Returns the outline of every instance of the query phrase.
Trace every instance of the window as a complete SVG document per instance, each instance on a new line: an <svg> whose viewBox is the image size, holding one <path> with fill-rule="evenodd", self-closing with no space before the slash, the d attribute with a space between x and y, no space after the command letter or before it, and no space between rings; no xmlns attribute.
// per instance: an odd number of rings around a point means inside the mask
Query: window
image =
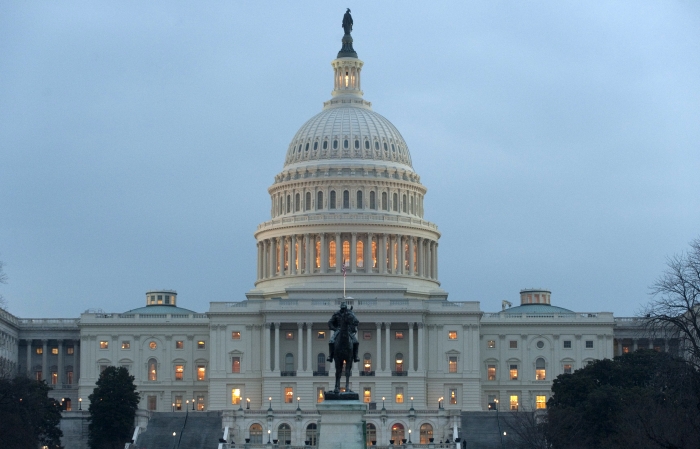
<svg viewBox="0 0 700 449"><path fill-rule="evenodd" d="M359 239L356 243L356 267L359 268L363 268L364 266L364 243L360 240Z"/></svg>
<svg viewBox="0 0 700 449"><path fill-rule="evenodd" d="M320 268L321 252L321 247L320 240L316 240L315 245L315 268Z"/></svg>
<svg viewBox="0 0 700 449"><path fill-rule="evenodd" d="M335 191L331 191L330 194L330 203L329 208L331 209L335 209L336 207L336 193Z"/></svg>
<svg viewBox="0 0 700 449"><path fill-rule="evenodd" d="M364 331L363 334L363 339L366 340L370 340L372 339L372 335L371 331Z"/></svg>
<svg viewBox="0 0 700 449"><path fill-rule="evenodd" d="M429 444L431 439L433 438L433 428L431 424L425 423L420 426L420 444Z"/></svg>
<svg viewBox="0 0 700 449"><path fill-rule="evenodd" d="M204 396L202 395L198 395L197 398L197 410L200 411L204 411L205 406L204 401Z"/></svg>
<svg viewBox="0 0 700 449"><path fill-rule="evenodd" d="M487 348L492 349L494 349L496 346L495 340L488 340L487 343Z"/></svg>
<svg viewBox="0 0 700 449"><path fill-rule="evenodd" d="M536 409L546 409L546 396L542 395L537 395L536 398Z"/></svg>
<svg viewBox="0 0 700 449"><path fill-rule="evenodd" d="M101 375L106 369L107 369L109 365L103 364L104 365L100 365L99 370Z"/></svg>
<svg viewBox="0 0 700 449"><path fill-rule="evenodd" d="M38 381L41 381L42 379L42 371L38 370L40 371L36 371L35 375L35 379Z"/></svg>
<svg viewBox="0 0 700 449"><path fill-rule="evenodd" d="M292 353L287 353L285 356L285 371L289 372L294 371L294 357Z"/></svg>
<svg viewBox="0 0 700 449"><path fill-rule="evenodd" d="M398 446L402 445L402 440L405 439L405 430L403 425L399 423L395 423L391 428L391 439L394 440L394 445Z"/></svg>
<svg viewBox="0 0 700 449"><path fill-rule="evenodd" d="M546 380L546 376L545 361L543 358L539 358L535 360L536 380Z"/></svg>
<svg viewBox="0 0 700 449"><path fill-rule="evenodd" d="M329 267L334 268L336 267L336 248L335 241L330 241L329 244Z"/></svg>
<svg viewBox="0 0 700 449"><path fill-rule="evenodd" d="M585 343L585 348L588 349L593 349L593 341L591 340L587 340Z"/></svg>
<svg viewBox="0 0 700 449"><path fill-rule="evenodd" d="M232 373L240 373L241 363L240 357L236 356L235 356L233 357L232 358Z"/></svg>
<svg viewBox="0 0 700 449"><path fill-rule="evenodd" d="M309 445L312 446L316 446L317 444L317 437L318 435L317 424L314 423L310 423L306 428L306 432L305 441L308 441Z"/></svg>
<svg viewBox="0 0 700 449"><path fill-rule="evenodd" d="M496 380L496 365L487 365L487 380L492 381Z"/></svg>
<svg viewBox="0 0 700 449"><path fill-rule="evenodd" d="M370 203L369 208L373 210L377 209L376 208L376 195L374 191L371 191L370 194Z"/></svg>
<svg viewBox="0 0 700 449"><path fill-rule="evenodd" d="M382 210L388 210L387 192L382 192Z"/></svg>
<svg viewBox="0 0 700 449"><path fill-rule="evenodd" d="M564 364L563 366L563 370L564 374L571 374L572 372L572 365L570 364Z"/></svg>
<svg viewBox="0 0 700 449"><path fill-rule="evenodd" d="M205 341L198 341L197 344L197 349L206 349L206 345Z"/></svg>
<svg viewBox="0 0 700 449"><path fill-rule="evenodd" d="M544 346L544 342L540 340L541 341L537 341L536 345L538 349L542 349Z"/></svg>
<svg viewBox="0 0 700 449"><path fill-rule="evenodd" d="M518 396L516 395L511 395L510 398L510 410L515 411L517 411L519 403L518 402Z"/></svg>
<svg viewBox="0 0 700 449"><path fill-rule="evenodd" d="M305 202L304 207L305 211L309 211L311 208L311 194L310 192L306 192L305 197Z"/></svg>
<svg viewBox="0 0 700 449"><path fill-rule="evenodd" d="M571 349L572 347L572 342L569 340L564 340L563 343L563 348L566 349Z"/></svg>
<svg viewBox="0 0 700 449"><path fill-rule="evenodd" d="M289 424L283 423L278 426L278 431L277 435L280 447L283 447L287 445L291 444L291 428Z"/></svg>
<svg viewBox="0 0 700 449"><path fill-rule="evenodd" d="M622 353L626 354L630 352L630 348L629 345L623 345L622 348Z"/></svg>
<svg viewBox="0 0 700 449"><path fill-rule="evenodd" d="M301 194L297 193L295 195L295 212L296 212L300 211L301 207L300 206L301 201L300 199L300 195Z"/></svg>
<svg viewBox="0 0 700 449"><path fill-rule="evenodd" d="M293 399L294 395L292 387L285 387L284 390L284 402L288 404L289 404L293 403Z"/></svg>
<svg viewBox="0 0 700 449"><path fill-rule="evenodd" d="M518 344L517 340L510 340L509 343L509 348L512 349L516 349L518 348Z"/></svg>
<svg viewBox="0 0 700 449"><path fill-rule="evenodd" d="M232 331L232 339L235 340L240 340L241 338L241 332L239 331Z"/></svg>
<svg viewBox="0 0 700 449"><path fill-rule="evenodd" d="M317 394L316 392L317 403L320 403L324 401L324 388L322 387L317 387Z"/></svg>
<svg viewBox="0 0 700 449"><path fill-rule="evenodd" d="M342 254L343 266L347 267L349 266L350 258L350 242L348 241L343 241L342 246Z"/></svg>
<svg viewBox="0 0 700 449"><path fill-rule="evenodd" d="M149 396L147 396L147 409L150 411L156 411L157 401L157 396L153 395Z"/></svg>
<svg viewBox="0 0 700 449"><path fill-rule="evenodd" d="M294 332L292 331L288 331L286 332L285 333L285 339L288 340L294 340Z"/></svg>
<svg viewBox="0 0 700 449"><path fill-rule="evenodd" d="M182 396L175 396L175 400L174 405L175 410L180 411L182 410Z"/></svg>
<svg viewBox="0 0 700 449"><path fill-rule="evenodd" d="M319 353L317 357L317 371L320 372L325 373L326 371L326 367L325 365L326 361L326 357L324 353Z"/></svg>
<svg viewBox="0 0 700 449"><path fill-rule="evenodd" d="M405 194L402 197L402 212L406 213L407 211L407 198ZM392 150L393 148L393 143L392 145Z"/></svg>
<svg viewBox="0 0 700 449"><path fill-rule="evenodd" d="M51 383L52 385L56 385L58 380L58 374L56 371L52 371L50 374Z"/></svg>
<svg viewBox="0 0 700 449"><path fill-rule="evenodd" d="M67 347L66 350L66 354L71 355L75 354L74 353L74 347Z"/></svg>
<svg viewBox="0 0 700 449"><path fill-rule="evenodd" d="M450 356L448 361L449 373L456 373L457 371L457 357L455 356Z"/></svg>
<svg viewBox="0 0 700 449"><path fill-rule="evenodd" d="M392 210L394 211L398 211L398 197L397 193L394 193L393 195L393 199Z"/></svg>
<svg viewBox="0 0 700 449"><path fill-rule="evenodd" d="M371 387L364 387L363 390L363 402L367 403L371 402Z"/></svg>
<svg viewBox="0 0 700 449"><path fill-rule="evenodd" d="M395 371L398 372L403 372L403 357L402 353L398 353L396 354L395 363Z"/></svg>
<svg viewBox="0 0 700 449"><path fill-rule="evenodd" d="M511 364L509 374L510 372L510 380L518 380L518 365L515 365Z"/></svg>
<svg viewBox="0 0 700 449"><path fill-rule="evenodd" d="M363 209L363 192L361 191L357 191L356 196L356 208L359 209Z"/></svg>
<svg viewBox="0 0 700 449"><path fill-rule="evenodd" d="M241 392L240 388L232 388L231 399L232 406L233 405L240 405L241 401Z"/></svg>
<svg viewBox="0 0 700 449"><path fill-rule="evenodd" d="M457 390L455 389L450 389L449 392L449 403L452 405L456 405L457 403Z"/></svg>
<svg viewBox="0 0 700 449"><path fill-rule="evenodd" d="M371 354L367 353L365 353L363 357L363 371L367 373L372 371L372 365Z"/></svg>
<svg viewBox="0 0 700 449"><path fill-rule="evenodd" d="M403 403L404 401L404 394L403 387L395 387L395 402L398 403Z"/></svg>
<svg viewBox="0 0 700 449"><path fill-rule="evenodd" d="M404 334L403 331L396 331L395 334L395 339L400 340L402 340L404 338Z"/></svg>
<svg viewBox="0 0 700 449"><path fill-rule="evenodd" d="M105 350L109 348L109 344L108 341L100 341L100 342L99 346L101 350ZM41 354L41 348L37 348L37 354Z"/></svg>
<svg viewBox="0 0 700 449"><path fill-rule="evenodd" d="M175 344L175 349L184 349L184 341L176 341Z"/></svg>
<svg viewBox="0 0 700 449"><path fill-rule="evenodd" d="M151 381L157 381L157 363L156 359L152 358L148 360L148 380Z"/></svg>
<svg viewBox="0 0 700 449"><path fill-rule="evenodd" d="M346 150L348 148L349 144L347 139L344 139L343 146Z"/></svg>
<svg viewBox="0 0 700 449"><path fill-rule="evenodd" d="M451 340L456 340L457 338L457 331L448 331L448 339Z"/></svg>
<svg viewBox="0 0 700 449"><path fill-rule="evenodd" d="M130 349L130 342L128 341L122 341L121 345L121 349L125 350Z"/></svg>
<svg viewBox="0 0 700 449"><path fill-rule="evenodd" d="M149 348L152 350L155 350L157 347L157 343L155 341L151 341L149 344Z"/></svg>
<svg viewBox="0 0 700 449"><path fill-rule="evenodd" d="M256 423L249 426L249 432L250 442L253 444L262 444L262 440L263 430L261 424ZM325 146L327 142L324 142L324 146Z"/></svg>
<svg viewBox="0 0 700 449"><path fill-rule="evenodd" d="M200 381L204 381L206 377L206 369L205 365L198 365L197 368L197 380Z"/></svg>
<svg viewBox="0 0 700 449"><path fill-rule="evenodd" d="M323 208L323 192L318 191L317 196L316 209L319 210Z"/></svg>
<svg viewBox="0 0 700 449"><path fill-rule="evenodd" d="M51 350L51 354L54 355L58 355L58 347L52 347Z"/></svg>
<svg viewBox="0 0 700 449"><path fill-rule="evenodd" d="M73 372L74 371L70 370L66 372L66 379L68 385L73 384Z"/></svg>
<svg viewBox="0 0 700 449"><path fill-rule="evenodd" d="M324 331L319 331L317 334L317 339L324 340L326 336L326 332Z"/></svg>
<svg viewBox="0 0 700 449"><path fill-rule="evenodd" d="M184 370L184 365L175 365L175 380L177 381L181 381L183 380Z"/></svg>

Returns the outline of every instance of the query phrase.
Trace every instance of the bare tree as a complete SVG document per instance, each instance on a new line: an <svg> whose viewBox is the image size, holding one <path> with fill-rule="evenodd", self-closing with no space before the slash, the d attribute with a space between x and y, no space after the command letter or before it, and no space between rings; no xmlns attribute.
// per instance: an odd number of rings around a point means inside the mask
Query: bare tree
<svg viewBox="0 0 700 449"><path fill-rule="evenodd" d="M6 284L7 282L7 276L4 272L3 268L4 264L1 260L0 263L0 284ZM0 309L6 309L7 307L7 302L1 293L0 294Z"/></svg>
<svg viewBox="0 0 700 449"><path fill-rule="evenodd" d="M646 319L647 326L652 335L665 334L679 339L681 351L684 351L685 358L697 368L700 368L700 238L691 242L689 251L668 258L667 264L668 268L651 287L653 298L651 302L641 312Z"/></svg>

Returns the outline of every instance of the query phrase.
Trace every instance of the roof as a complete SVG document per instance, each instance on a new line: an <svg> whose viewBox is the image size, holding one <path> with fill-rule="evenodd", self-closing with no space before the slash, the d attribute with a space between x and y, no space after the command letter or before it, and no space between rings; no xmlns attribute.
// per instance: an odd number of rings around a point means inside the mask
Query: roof
<svg viewBox="0 0 700 449"><path fill-rule="evenodd" d="M130 310L123 313L144 314L162 314L183 315L187 315L197 313L197 312L187 309L171 305L151 305Z"/></svg>
<svg viewBox="0 0 700 449"><path fill-rule="evenodd" d="M501 312L511 314L523 314L521 313L530 314L574 314L575 312L567 309L547 304L527 304L519 306L506 309Z"/></svg>

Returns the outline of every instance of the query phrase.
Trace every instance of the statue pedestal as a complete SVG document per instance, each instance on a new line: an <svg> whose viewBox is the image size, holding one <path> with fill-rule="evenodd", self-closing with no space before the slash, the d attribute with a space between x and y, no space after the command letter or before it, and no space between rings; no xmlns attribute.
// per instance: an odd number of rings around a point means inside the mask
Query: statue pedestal
<svg viewBox="0 0 700 449"><path fill-rule="evenodd" d="M316 405L318 413L321 415L317 449L365 449L362 422L368 406L358 400L327 400Z"/></svg>

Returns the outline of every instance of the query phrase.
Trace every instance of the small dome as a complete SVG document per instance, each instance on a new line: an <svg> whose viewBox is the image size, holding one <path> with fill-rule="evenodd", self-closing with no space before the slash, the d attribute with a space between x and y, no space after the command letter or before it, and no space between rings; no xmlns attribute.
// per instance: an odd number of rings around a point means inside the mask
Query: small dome
<svg viewBox="0 0 700 449"><path fill-rule="evenodd" d="M411 156L405 141L395 126L384 117L370 109L367 105L361 102L357 105L343 105L328 107L305 123L296 134L289 146L285 161L285 167L295 164L311 161L336 160L340 159L382 161L405 166L412 170Z"/></svg>
<svg viewBox="0 0 700 449"><path fill-rule="evenodd" d="M500 313L509 314L529 314L536 315L559 314L576 314L571 310L547 304L526 304L523 305L505 309Z"/></svg>

